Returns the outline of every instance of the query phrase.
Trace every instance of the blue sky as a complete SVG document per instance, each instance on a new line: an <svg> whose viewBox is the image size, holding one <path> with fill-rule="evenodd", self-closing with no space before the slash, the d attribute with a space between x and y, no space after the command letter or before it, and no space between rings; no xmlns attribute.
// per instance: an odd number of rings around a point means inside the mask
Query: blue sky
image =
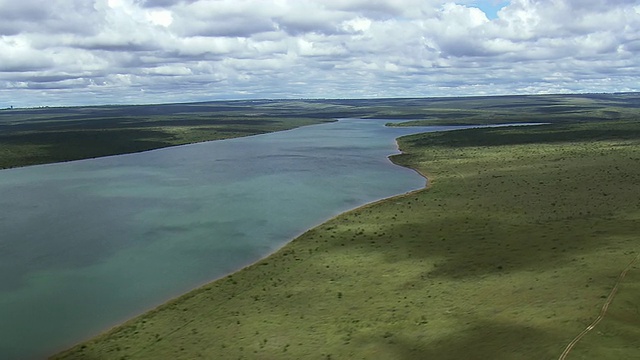
<svg viewBox="0 0 640 360"><path fill-rule="evenodd" d="M486 14L489 19L497 19L497 12L508 4L508 1L494 0L479 0L469 4L479 8Z"/></svg>
<svg viewBox="0 0 640 360"><path fill-rule="evenodd" d="M416 97L546 93L637 91L640 75L640 2L634 0L193 0L0 0L0 107L178 102L256 98L347 98Z"/></svg>

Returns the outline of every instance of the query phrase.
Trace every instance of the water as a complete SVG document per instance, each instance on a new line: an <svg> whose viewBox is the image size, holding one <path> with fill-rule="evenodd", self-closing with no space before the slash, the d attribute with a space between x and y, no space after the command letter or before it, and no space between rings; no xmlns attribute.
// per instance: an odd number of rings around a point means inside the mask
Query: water
<svg viewBox="0 0 640 360"><path fill-rule="evenodd" d="M423 187L426 181L411 170L393 165L386 156L397 152L395 138L411 133L449 129L454 127L393 128L383 127L387 120L364 120L346 119L339 122L250 137L167 148L142 153L0 171L0 359L35 359L44 357L84 339L195 287L241 268L274 251L305 230L341 212L375 200Z"/></svg>

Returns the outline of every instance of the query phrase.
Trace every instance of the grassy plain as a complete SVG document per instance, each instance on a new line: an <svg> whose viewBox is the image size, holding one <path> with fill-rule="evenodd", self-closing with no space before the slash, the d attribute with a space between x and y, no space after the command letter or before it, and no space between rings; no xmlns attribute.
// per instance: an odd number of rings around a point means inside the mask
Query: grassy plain
<svg viewBox="0 0 640 360"><path fill-rule="evenodd" d="M542 126L478 129L416 135L398 140L403 153L392 160L429 176L430 188L381 201L347 212L303 234L275 254L243 270L191 292L54 357L58 359L540 359L557 359L567 344L595 318L622 270L640 252L640 126L636 96L623 99L607 98L608 105L598 105L601 99L583 101L582 117L572 119L518 110L519 118L501 118L501 122L529 121L552 122ZM640 357L640 313L637 300L640 289L640 264L635 264L621 285L605 319L576 346L567 359L628 359ZM500 99L471 99L468 107L476 110ZM386 113L409 114L408 108L387 108ZM612 101L627 104L618 110L608 108ZM606 111L618 112L619 116L601 117ZM554 99L531 97L533 103ZM557 97L555 101L566 102L568 97Z"/></svg>

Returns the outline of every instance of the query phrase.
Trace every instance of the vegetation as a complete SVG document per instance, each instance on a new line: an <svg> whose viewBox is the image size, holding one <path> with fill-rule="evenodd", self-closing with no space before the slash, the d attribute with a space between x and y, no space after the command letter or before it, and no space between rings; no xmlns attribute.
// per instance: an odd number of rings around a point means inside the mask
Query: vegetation
<svg viewBox="0 0 640 360"><path fill-rule="evenodd" d="M403 127L423 124L487 124L549 121L556 123L565 123L627 119L637 117L637 111L640 106L640 100L637 94L583 94L581 95L543 95L521 96L492 96L468 98L446 98L438 99L426 105L404 108L398 113L399 117L412 120L403 123ZM377 113L376 117L386 118L383 113ZM393 118L393 110L386 111Z"/></svg>
<svg viewBox="0 0 640 360"><path fill-rule="evenodd" d="M377 202L341 215L303 234L273 255L245 269L193 291L54 357L58 359L307 359L556 359L571 340L595 319L622 270L638 256L640 214L640 128L637 95L601 98L575 97L584 107L575 107L576 118L569 119L560 114L517 112L522 116L503 120L545 121L552 124L529 127L486 128L422 134L399 139L403 154L392 157L392 161L429 175L430 188ZM576 345L568 359L619 359L640 357L640 315L636 302L640 285L640 264L633 263L603 321ZM460 99L457 108L481 113L485 99ZM551 101L567 102L567 96L517 98L521 104ZM388 108L383 112L412 115L413 110ZM512 97L502 98L506 106L495 111L508 112ZM600 117L609 110L621 115ZM613 102L626 105L610 110ZM500 103L500 97L485 100Z"/></svg>

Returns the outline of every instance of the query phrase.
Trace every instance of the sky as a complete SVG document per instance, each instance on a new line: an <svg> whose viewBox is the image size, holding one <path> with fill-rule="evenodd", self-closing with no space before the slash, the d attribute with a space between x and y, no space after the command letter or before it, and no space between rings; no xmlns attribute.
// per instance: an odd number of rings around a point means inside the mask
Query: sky
<svg viewBox="0 0 640 360"><path fill-rule="evenodd" d="M638 91L640 76L640 0L203 0L0 0L0 108L105 104L135 104L204 101L236 99L430 97L480 95Z"/></svg>

